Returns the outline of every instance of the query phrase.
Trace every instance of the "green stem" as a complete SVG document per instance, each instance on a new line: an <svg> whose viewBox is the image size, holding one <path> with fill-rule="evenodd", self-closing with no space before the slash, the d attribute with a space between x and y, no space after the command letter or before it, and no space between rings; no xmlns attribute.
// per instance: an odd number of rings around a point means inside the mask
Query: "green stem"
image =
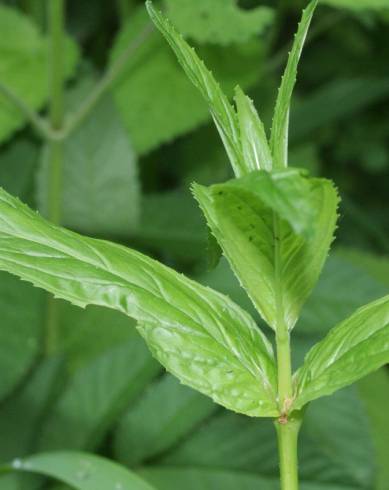
<svg viewBox="0 0 389 490"><path fill-rule="evenodd" d="M298 465L297 446L299 429L301 424L302 415L294 413L290 414L290 408L293 398L293 385L291 355L290 337L288 326L285 321L283 298L282 257L280 248L282 228L279 217L274 213L273 217L274 239L274 264L276 288L276 308L277 316L275 328L276 332L277 363L278 379L278 396L279 410L281 415L275 423L278 437L280 469L281 490L298 490Z"/></svg>
<svg viewBox="0 0 389 490"><path fill-rule="evenodd" d="M50 0L48 13L50 37L50 75L49 85L50 89L49 100L49 117L51 129L53 132L62 130L64 123L64 25L65 7L64 0ZM63 154L63 141L49 140L48 145L49 171L48 194L48 218L55 224L60 224L61 218L61 201ZM49 355L56 351L57 345L59 318L58 305L51 295L48 299L47 309L46 332L46 351Z"/></svg>
<svg viewBox="0 0 389 490"><path fill-rule="evenodd" d="M281 490L298 490L299 486L298 477L298 436L302 421L300 414L290 417L286 420L279 420L275 422L278 440L281 483Z"/></svg>

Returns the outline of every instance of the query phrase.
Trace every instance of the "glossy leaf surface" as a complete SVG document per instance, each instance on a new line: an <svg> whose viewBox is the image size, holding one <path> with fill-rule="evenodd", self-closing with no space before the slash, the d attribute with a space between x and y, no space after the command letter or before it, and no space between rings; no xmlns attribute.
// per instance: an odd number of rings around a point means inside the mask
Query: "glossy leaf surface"
<svg viewBox="0 0 389 490"><path fill-rule="evenodd" d="M0 267L79 306L90 304L105 306L120 311L137 320L139 329L157 359L168 369L185 383L212 397L215 401L231 409L255 416L278 415L274 393L275 379L275 368L271 346L248 314L226 297L194 282L138 252L112 243L80 236L65 229L52 225L6 192L0 191Z"/></svg>
<svg viewBox="0 0 389 490"><path fill-rule="evenodd" d="M355 313L335 327L330 332L324 339L313 347L307 355L303 365L296 374L296 398L293 407L300 408L310 401L323 396L328 395L339 389L352 383L389 362L389 295L358 309Z"/></svg>
<svg viewBox="0 0 389 490"><path fill-rule="evenodd" d="M281 317L290 330L297 320L300 310L317 280L331 244L336 223L338 198L335 190L331 182L323 179L308 179L295 168L270 174L263 171L253 172L245 177L209 187L194 185L194 193L207 219L209 226L219 242L232 268L263 318L272 328L276 329L276 312L281 308Z"/></svg>

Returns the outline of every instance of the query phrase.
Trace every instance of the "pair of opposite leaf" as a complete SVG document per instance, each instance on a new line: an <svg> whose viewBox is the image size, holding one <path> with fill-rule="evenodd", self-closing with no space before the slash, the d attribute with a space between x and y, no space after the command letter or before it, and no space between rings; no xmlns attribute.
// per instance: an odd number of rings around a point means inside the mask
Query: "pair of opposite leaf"
<svg viewBox="0 0 389 490"><path fill-rule="evenodd" d="M225 407L247 415L277 417L281 413L277 396L277 373L272 346L251 317L227 297L195 282L138 252L113 243L84 237L46 221L19 201L2 190L0 194L0 268L49 291L56 296L83 307L92 304L114 308L136 319L139 330L157 359L184 383L211 397ZM262 124L250 100L238 89L235 110L198 57L166 19L148 2L147 7L152 20L169 42L188 76L206 98L237 178L211 187L194 186L193 191L219 244L237 276L264 320L275 332L290 331L296 323L302 306L317 280L331 244L336 222L338 198L332 183L324 179L309 178L300 170L286 168L289 106L303 43L317 2L312 2L303 14L278 95L269 144ZM303 365L295 375L295 391L291 410L300 409L311 400L330 393L352 382L389 361L389 296L360 309L337 327L309 352Z"/></svg>

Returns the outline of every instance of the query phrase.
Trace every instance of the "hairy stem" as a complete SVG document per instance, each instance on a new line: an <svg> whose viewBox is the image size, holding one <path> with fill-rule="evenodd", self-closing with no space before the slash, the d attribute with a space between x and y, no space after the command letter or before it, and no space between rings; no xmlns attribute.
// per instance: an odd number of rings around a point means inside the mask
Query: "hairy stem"
<svg viewBox="0 0 389 490"><path fill-rule="evenodd" d="M50 78L49 82L50 92L49 113L50 127L53 132L62 130L64 122L64 27L65 6L64 0L51 0L48 4L49 8L48 13L50 36ZM61 200L62 178L63 152L63 142L51 140L48 143L49 171L48 194L48 217L54 224L60 224L61 218ZM56 351L57 344L59 317L58 306L54 298L51 295L48 299L46 329L46 352L50 354Z"/></svg>

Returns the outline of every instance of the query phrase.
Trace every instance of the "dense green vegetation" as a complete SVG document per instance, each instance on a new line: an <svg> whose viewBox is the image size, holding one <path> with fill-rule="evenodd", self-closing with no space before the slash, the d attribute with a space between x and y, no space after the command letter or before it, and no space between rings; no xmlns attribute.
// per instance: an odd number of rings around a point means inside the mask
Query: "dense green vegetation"
<svg viewBox="0 0 389 490"><path fill-rule="evenodd" d="M86 239L76 239L42 221L6 193L0 195L1 266L79 305L99 304L82 309L56 299L5 272L1 273L0 384L0 461L14 461L13 468L56 477L80 490L106 488L104 477L118 489L236 489L279 488L277 447L272 421L230 412L165 373L149 352L132 319L101 306L113 304L112 294L98 296L83 284L110 284L114 270L121 289L142 285L150 296L137 296L137 307L122 302L114 307L142 320L140 331L161 361L160 347L146 327L153 323L149 304L161 322L177 321L181 307L204 313L196 298L204 294L211 308L238 331L251 331L252 323L233 302L247 310L268 335L264 321L272 325L271 297L256 296L252 273L239 264L239 251L227 247L224 252L242 273L241 279L262 319L231 272L225 259L218 260L218 251L188 185L196 181L195 193L209 219L224 219L222 234L232 231L228 219L219 213L229 204L221 200L219 209L206 209L208 193L247 191L247 181L223 184L234 176L205 102L187 78L162 36L152 29L143 2L66 2L66 15L61 15L62 2L6 1L0 5L0 185L51 221L90 237L105 238L134 248L232 298L220 297L149 261L138 265L139 255ZM387 0L327 0L318 8L304 49L290 117L289 164L334 181L342 198L336 241L318 283L299 313L317 275L306 275L300 300L289 307L291 327L299 316L292 338L293 365L298 368L310 347L357 308L389 293L389 219L387 194L389 174L389 76L387 72L389 7ZM268 135L280 78L304 2L165 0L159 4L213 72L231 98L237 83L255 101ZM358 383L308 405L300 439L300 476L303 490L388 489L389 434L385 417L389 395L389 374L384 367ZM261 199L307 239L318 214L305 198L307 190L301 172L290 171L278 185L258 174L255 185L262 189ZM243 364L236 389L244 387L250 401L234 405L225 393L207 393L199 373L196 382L184 381L237 412L278 417L278 409L270 404L253 409L252 400L264 396L259 384L254 388ZM39 477L14 473L3 476L0 483L5 490L42 489L48 484ZM314 386L302 368L301 391L294 408L335 389ZM54 450L95 452L132 469L134 473L86 454L63 453L20 461L26 455ZM281 200L273 204L274 192L287 193L290 185L301 197L296 209ZM231 146L228 156L237 175L246 173L240 162L251 161L249 144L241 161ZM152 296L169 275L172 290L162 289L161 298L172 305L172 312L157 306ZM282 161L276 137L263 161ZM321 254L313 254L319 271L329 237L324 237ZM80 281L58 282L52 279L65 271ZM183 293L192 290L193 303L182 302L175 280ZM126 263L138 267L136 280L126 276ZM268 349L259 333L255 341L260 353ZM247 110L243 93L237 92L237 105ZM271 363L267 358L262 367L271 381ZM196 377L195 367L188 361L185 374ZM67 38L62 42L62 23L66 24ZM238 349L251 344L245 337ZM388 325L385 309L382 327ZM272 132L282 135L282 125Z"/></svg>

